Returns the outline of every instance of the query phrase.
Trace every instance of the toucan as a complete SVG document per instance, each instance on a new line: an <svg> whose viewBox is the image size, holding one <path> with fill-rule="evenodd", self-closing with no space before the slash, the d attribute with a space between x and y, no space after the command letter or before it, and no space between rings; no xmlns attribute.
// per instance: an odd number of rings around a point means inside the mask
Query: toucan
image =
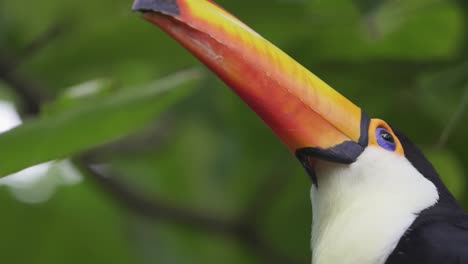
<svg viewBox="0 0 468 264"><path fill-rule="evenodd" d="M134 0L133 10L142 12L144 19L156 25L176 40L223 80L272 130L301 163L312 180L311 193L313 215L311 247L313 264L403 264L455 264L468 263L468 217L443 183L432 165L410 140L383 120L370 117L361 109L221 7L209 0Z"/></svg>

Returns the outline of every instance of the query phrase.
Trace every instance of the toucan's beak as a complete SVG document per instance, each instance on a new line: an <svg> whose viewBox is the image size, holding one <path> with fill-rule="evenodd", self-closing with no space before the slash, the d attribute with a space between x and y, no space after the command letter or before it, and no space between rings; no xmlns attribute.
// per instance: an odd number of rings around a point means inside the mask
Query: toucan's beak
<svg viewBox="0 0 468 264"><path fill-rule="evenodd" d="M367 144L368 119L361 109L348 100L283 52L219 6L208 0L136 0L132 9L144 12L144 18L162 29L174 38L214 72L257 113L294 154L301 159L322 159L342 163L353 163L362 152Z"/></svg>

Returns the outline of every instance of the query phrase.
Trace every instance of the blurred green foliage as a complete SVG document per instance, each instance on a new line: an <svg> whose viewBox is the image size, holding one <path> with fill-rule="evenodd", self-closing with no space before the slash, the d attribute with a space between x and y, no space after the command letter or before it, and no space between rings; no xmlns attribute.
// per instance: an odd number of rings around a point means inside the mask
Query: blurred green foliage
<svg viewBox="0 0 468 264"><path fill-rule="evenodd" d="M113 94L109 96L83 99L80 105L73 107L62 106L62 111L45 117L30 121L23 125L6 132L0 136L0 160L4 160L5 164L0 168L0 177L39 163L59 158L64 158L68 155L81 152L98 144L105 143L127 134L153 120L157 113L168 107L168 105L186 93L186 89L177 88L186 82L197 80L200 74L195 71L177 74L152 84L132 90Z"/></svg>
<svg viewBox="0 0 468 264"><path fill-rule="evenodd" d="M149 206L138 208L125 202L125 192L87 174L79 184L60 186L48 202L25 204L16 199L9 187L0 186L0 261L7 263L217 263L287 263L286 258L305 264L310 258L309 247L311 216L309 197L310 182L300 166L267 128L230 90L208 71L195 84L193 78L176 78L174 85L154 82L184 68L203 67L174 41L130 11L131 2L122 0L82 1L34 1L0 1L0 98L15 102L20 110L27 109L17 87L33 88L42 110L39 117L24 112L25 125L0 136L0 173L4 174L43 161L79 154L85 150L92 163L103 165L119 183L145 198L158 202L155 207L165 210L150 213ZM433 0L326 1L314 0L216 1L295 58L373 116L383 118L405 133L423 148L459 201L468 209L468 198L466 174L468 161L468 124L463 99L468 86L468 5L465 1ZM68 95L80 84L97 86L94 92L73 98ZM157 91L165 86L178 86L188 80L198 89L182 89L175 87L162 97ZM200 215L202 224L195 218L183 218L188 209L189 215ZM448 133L448 140L440 140L443 133Z"/></svg>

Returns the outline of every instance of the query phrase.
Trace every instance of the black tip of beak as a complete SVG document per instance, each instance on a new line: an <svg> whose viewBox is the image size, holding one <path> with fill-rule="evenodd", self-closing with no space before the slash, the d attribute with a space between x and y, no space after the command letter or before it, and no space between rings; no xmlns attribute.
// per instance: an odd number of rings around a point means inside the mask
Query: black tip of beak
<svg viewBox="0 0 468 264"><path fill-rule="evenodd" d="M166 14L177 15L180 13L179 7L176 0L135 0L133 4L132 9L134 11L138 11L142 12L153 11L164 13Z"/></svg>

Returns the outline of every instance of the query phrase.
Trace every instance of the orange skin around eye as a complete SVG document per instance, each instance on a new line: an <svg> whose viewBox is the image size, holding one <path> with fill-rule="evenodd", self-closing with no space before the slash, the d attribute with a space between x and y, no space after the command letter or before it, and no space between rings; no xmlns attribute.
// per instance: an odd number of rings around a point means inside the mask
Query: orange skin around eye
<svg viewBox="0 0 468 264"><path fill-rule="evenodd" d="M371 146L371 145L375 146L380 147L380 146L377 141L375 132L378 127L380 127L386 129L393 137L394 138L396 147L394 151L396 153L403 156L404 155L404 151L402 146L398 138L388 124L384 121L380 119L371 119L368 132L369 138L368 145Z"/></svg>

